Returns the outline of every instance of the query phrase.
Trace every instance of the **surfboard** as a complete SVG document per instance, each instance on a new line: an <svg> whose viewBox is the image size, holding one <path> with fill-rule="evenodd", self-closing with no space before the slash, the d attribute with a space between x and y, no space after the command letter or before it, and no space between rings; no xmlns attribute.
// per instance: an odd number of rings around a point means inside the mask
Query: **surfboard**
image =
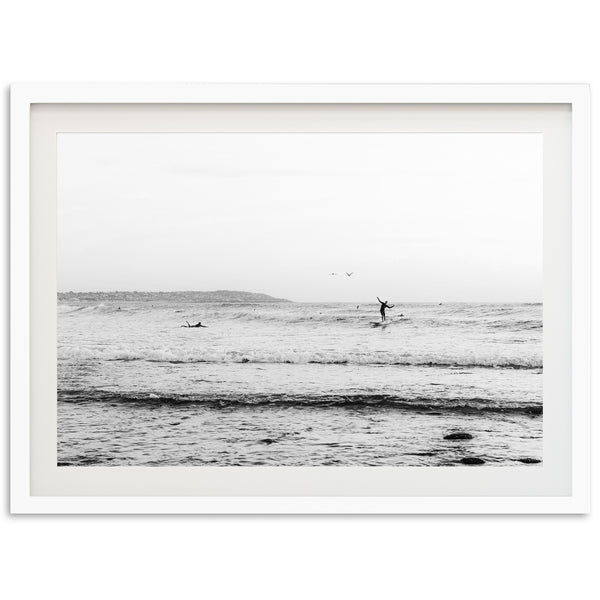
<svg viewBox="0 0 600 600"><path fill-rule="evenodd" d="M388 323L390 322L383 322L379 321L377 322L370 322L370 325L373 327L384 327L390 324Z"/></svg>

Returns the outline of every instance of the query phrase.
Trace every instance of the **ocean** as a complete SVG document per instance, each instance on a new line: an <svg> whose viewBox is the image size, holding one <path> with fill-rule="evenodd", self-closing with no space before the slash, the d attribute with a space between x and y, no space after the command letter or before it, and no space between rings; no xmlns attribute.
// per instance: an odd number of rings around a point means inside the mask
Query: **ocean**
<svg viewBox="0 0 600 600"><path fill-rule="evenodd" d="M539 465L543 460L543 405L542 304L396 303L384 325L380 324L379 303L196 302L192 294L60 294L58 297L58 465L318 466L386 466ZM205 328L181 327L201 321Z"/></svg>

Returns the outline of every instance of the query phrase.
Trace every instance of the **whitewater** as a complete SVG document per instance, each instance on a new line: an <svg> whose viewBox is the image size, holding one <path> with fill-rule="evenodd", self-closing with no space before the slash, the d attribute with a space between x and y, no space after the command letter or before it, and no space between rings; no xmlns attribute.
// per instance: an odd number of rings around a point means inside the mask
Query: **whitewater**
<svg viewBox="0 0 600 600"><path fill-rule="evenodd" d="M58 464L63 465L364 465L447 466L468 464L507 465L541 464L543 404L542 304L397 303L381 327L378 302L334 303L223 303L186 301L179 296L130 294L127 298L90 295L58 299ZM446 438L459 431L471 437L452 442ZM206 328L188 328L183 325L200 321Z"/></svg>

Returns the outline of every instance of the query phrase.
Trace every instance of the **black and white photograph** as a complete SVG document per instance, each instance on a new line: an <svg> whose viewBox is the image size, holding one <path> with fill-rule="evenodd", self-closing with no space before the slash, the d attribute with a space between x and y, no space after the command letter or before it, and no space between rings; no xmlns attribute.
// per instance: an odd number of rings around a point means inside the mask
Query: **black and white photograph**
<svg viewBox="0 0 600 600"><path fill-rule="evenodd" d="M58 135L57 466L183 466L538 467L543 465L543 292L542 135L531 133L62 133Z"/></svg>
<svg viewBox="0 0 600 600"><path fill-rule="evenodd" d="M600 39L594 2L511 0L502 3L308 0L104 2L22 0L3 4L0 43L4 83L0 180L4 190L4 345L4 510L0 520L3 596L11 600L186 600L388 600L587 600L596 596L600 495L592 490L600 459L599 361L600 335L600 212L592 181L600 182L600 161L591 158L600 145Z"/></svg>

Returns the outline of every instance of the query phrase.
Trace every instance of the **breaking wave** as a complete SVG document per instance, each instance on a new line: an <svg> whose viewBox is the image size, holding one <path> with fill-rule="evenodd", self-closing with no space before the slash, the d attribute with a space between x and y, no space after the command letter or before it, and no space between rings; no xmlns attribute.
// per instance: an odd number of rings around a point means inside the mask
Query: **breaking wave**
<svg viewBox="0 0 600 600"><path fill-rule="evenodd" d="M99 402L153 404L187 405L202 404L212 408L243 407L299 407L382 408L391 408L414 411L472 413L488 412L539 415L543 413L542 403L530 402L499 401L482 398L444 398L428 397L408 398L385 394L352 394L348 395L336 394L314 395L290 394L212 394L208 395L139 393L121 393L99 390L61 390L59 394L59 400L67 402Z"/></svg>
<svg viewBox="0 0 600 600"><path fill-rule="evenodd" d="M354 365L378 365L487 368L543 369L543 359L538 356L515 356L493 355L483 356L467 355L459 356L455 355L415 354L380 352L357 352L353 353L281 350L232 350L226 351L204 350L187 351L175 349L156 348L136 349L123 347L117 348L78 346L64 346L59 348L58 359L79 362L91 360L108 361L142 361L177 364L194 363L232 363L293 364Z"/></svg>

